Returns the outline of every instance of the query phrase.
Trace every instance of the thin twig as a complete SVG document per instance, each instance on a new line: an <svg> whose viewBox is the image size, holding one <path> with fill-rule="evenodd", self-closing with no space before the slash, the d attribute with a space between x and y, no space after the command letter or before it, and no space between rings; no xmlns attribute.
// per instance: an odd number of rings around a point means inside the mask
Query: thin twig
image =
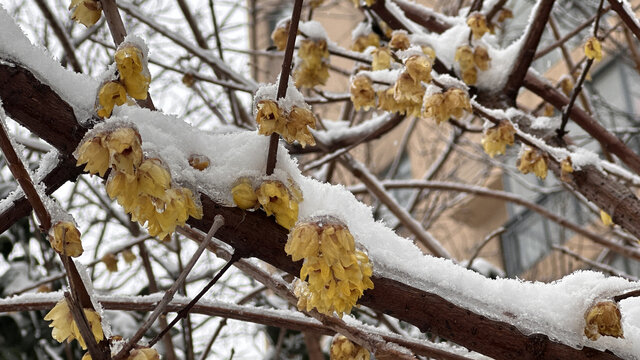
<svg viewBox="0 0 640 360"><path fill-rule="evenodd" d="M601 271L610 273L612 275L621 277L633 281L638 281L638 278L636 277L620 271L608 265L589 259L578 254L563 246L553 244L552 248L576 259L592 267Z"/></svg>
<svg viewBox="0 0 640 360"><path fill-rule="evenodd" d="M54 33L63 47L65 56L71 65L74 71L80 73L82 72L82 68L76 56L74 47L62 25L44 0L34 0L51 26Z"/></svg>
<svg viewBox="0 0 640 360"><path fill-rule="evenodd" d="M290 24L286 48L281 70L276 100L286 96L290 73L292 67L293 53L295 45L295 40L297 35L303 0L296 0L294 6ZM266 169L266 174L271 175L275 169L277 158L277 154L279 138L278 134L274 132L270 137Z"/></svg>
<svg viewBox="0 0 640 360"><path fill-rule="evenodd" d="M467 269L472 269L473 262L477 257L482 249L494 238L506 231L506 228L502 227L498 227L500 228L496 229L490 233L484 238L483 242L478 245L475 250L471 257L469 258L467 266Z"/></svg>
<svg viewBox="0 0 640 360"><path fill-rule="evenodd" d="M588 59L583 69L577 84L573 89L571 95L568 105L563 109L561 126L556 131L558 137L561 138L568 132L565 129L568 122L571 111L577 97L580 92L585 79L592 65L593 65L594 59Z"/></svg>
<svg viewBox="0 0 640 360"><path fill-rule="evenodd" d="M80 335L84 341L92 358L98 360L108 360L108 356L100 349L97 343L83 309L77 301L72 296L69 291L65 291L64 294L66 301L72 315L74 321L80 333Z"/></svg>
<svg viewBox="0 0 640 360"><path fill-rule="evenodd" d="M199 246L185 267L171 287L165 293L162 299L158 304L156 308L138 330L127 343L113 359L116 360L124 358L129 352L144 335L160 315L164 313L167 305L173 298L177 290L181 287L190 271L195 265L197 261L205 249L208 243L220 227L224 226L224 218L220 215L216 215L213 223L204 241ZM155 338L153 344L165 334L163 332ZM167 328L171 328L176 322L172 322Z"/></svg>

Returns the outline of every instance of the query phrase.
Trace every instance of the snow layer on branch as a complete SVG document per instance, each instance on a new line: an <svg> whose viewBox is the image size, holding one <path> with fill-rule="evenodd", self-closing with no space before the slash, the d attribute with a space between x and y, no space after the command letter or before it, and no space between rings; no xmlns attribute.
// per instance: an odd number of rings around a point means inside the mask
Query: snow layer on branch
<svg viewBox="0 0 640 360"><path fill-rule="evenodd" d="M299 22L299 31L306 36L311 39L316 40L327 40L328 36L323 26L319 22L315 21L308 21L304 22Z"/></svg>
<svg viewBox="0 0 640 360"><path fill-rule="evenodd" d="M551 284L525 282L514 279L491 280L473 271L468 270L448 260L426 256L412 241L400 237L382 223L374 220L370 208L359 201L342 186L327 184L302 176L296 160L289 156L285 147L281 146L278 153L277 167L273 176L286 184L290 178L298 185L304 196L299 215L299 220L328 215L335 216L347 225L357 241L367 249L376 273L441 296L453 303L489 318L513 324L526 334L545 333L553 339L574 347L589 346L601 349L609 349L621 356L631 358L640 352L640 326L627 320L626 309L636 317L640 310L640 300L631 299L621 302L625 339L603 337L593 343L583 335L584 321L583 314L594 301L640 287L637 283L588 271L577 272ZM266 150L270 138L251 132L219 134L204 132L189 125L172 116L133 107L120 107L107 122L126 121L135 124L141 135L145 152L150 155L161 157L170 169L174 181L196 189L223 204L232 205L231 188L239 177L254 178L254 184L261 181L266 167ZM193 153L209 156L212 165L202 172L190 167L187 159Z"/></svg>
<svg viewBox="0 0 640 360"><path fill-rule="evenodd" d="M5 60L16 62L21 64L27 68L42 82L52 87L61 98L73 106L76 117L79 121L87 120L93 110L96 92L99 85L97 81L89 76L64 69L49 53L45 48L32 44L3 6L0 4L0 61Z"/></svg>

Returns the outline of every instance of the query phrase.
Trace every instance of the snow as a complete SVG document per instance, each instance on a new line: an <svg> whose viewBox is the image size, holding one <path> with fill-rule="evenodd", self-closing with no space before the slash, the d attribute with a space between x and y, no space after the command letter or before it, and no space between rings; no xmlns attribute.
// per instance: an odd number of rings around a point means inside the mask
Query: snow
<svg viewBox="0 0 640 360"><path fill-rule="evenodd" d="M367 21L363 21L358 24L354 29L351 34L352 40L356 40L358 38L362 36L365 36L372 32L372 27L371 23Z"/></svg>
<svg viewBox="0 0 640 360"><path fill-rule="evenodd" d="M75 116L81 123L90 118L94 105L94 96L87 96L87 94L96 94L99 83L89 76L64 69L49 53L45 48L33 45L1 4L0 5L0 63L4 63L4 60L19 63L30 70L39 80L50 86L65 100L73 106Z"/></svg>
<svg viewBox="0 0 640 360"><path fill-rule="evenodd" d="M300 32L306 36L310 39L317 40L327 40L328 36L323 26L319 22L315 21L308 21L304 22L300 22L298 26Z"/></svg>
<svg viewBox="0 0 640 360"><path fill-rule="evenodd" d="M296 87L293 78L289 75L287 90L285 97L277 99L278 107L287 113L295 106L310 110L310 106L305 101L305 99L301 92ZM256 116L258 103L263 100L270 100L275 101L276 99L280 79L280 75L278 75L276 82L271 84L260 84L254 96L253 109L253 115Z"/></svg>

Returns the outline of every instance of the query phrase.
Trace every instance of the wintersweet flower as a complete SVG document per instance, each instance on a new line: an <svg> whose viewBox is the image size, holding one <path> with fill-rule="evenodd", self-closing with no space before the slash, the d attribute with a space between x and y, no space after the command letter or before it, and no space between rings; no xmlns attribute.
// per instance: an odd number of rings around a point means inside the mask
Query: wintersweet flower
<svg viewBox="0 0 640 360"><path fill-rule="evenodd" d="M69 307L65 299L61 299L55 306L44 318L45 321L52 321L52 323L48 326L53 328L52 333L52 337L56 340L61 343L65 341L70 342L76 338L83 349L87 348L84 340L80 334L79 330L74 320ZM88 309L84 309L84 312L94 337L97 342L103 341L104 337L101 325L100 317L94 310Z"/></svg>
<svg viewBox="0 0 640 360"><path fill-rule="evenodd" d="M420 82L422 81L427 82L431 82L431 73L432 65L430 60L425 56L421 56L415 55L408 58L405 62L406 69L412 79L416 82Z"/></svg>
<svg viewBox="0 0 640 360"><path fill-rule="evenodd" d="M245 178L240 178L237 182L233 187L231 191L233 198L235 204L240 208L244 210L248 209L252 209L258 206L259 204L257 196L249 179Z"/></svg>
<svg viewBox="0 0 640 360"><path fill-rule="evenodd" d="M539 178L543 180L547 177L547 165L544 156L541 152L536 149L532 148L528 148L522 155L520 159L519 158L518 170L525 174L532 172Z"/></svg>
<svg viewBox="0 0 640 360"><path fill-rule="evenodd" d="M300 42L298 53L299 61L294 71L294 75L296 87L312 88L318 85L324 85L329 77L328 67L329 53L327 44L325 39L317 40L305 39Z"/></svg>
<svg viewBox="0 0 640 360"><path fill-rule="evenodd" d="M167 190L163 198L157 200L155 205L158 211L156 211L147 219L148 223L148 230L150 235L157 236L161 239L174 232L177 226L184 226L189 217L199 219L203 217L202 208L195 203L191 190L184 188L172 188Z"/></svg>
<svg viewBox="0 0 640 360"><path fill-rule="evenodd" d="M602 223L606 226L611 226L613 223L611 216L606 212L602 210L600 210L600 215Z"/></svg>
<svg viewBox="0 0 640 360"><path fill-rule="evenodd" d="M489 55L486 47L482 46L477 46L474 50L473 56L474 62L478 69L485 71L490 68L490 63L491 59Z"/></svg>
<svg viewBox="0 0 640 360"><path fill-rule="evenodd" d="M80 237L80 232L72 222L66 221L59 221L49 229L48 237L51 245L55 251L61 254L73 257L78 257L83 253L83 249Z"/></svg>
<svg viewBox="0 0 640 360"><path fill-rule="evenodd" d="M138 200L138 194L139 194L137 177L133 175L128 175L121 172L113 172L108 179L106 183L106 189L107 193L111 199L117 199L118 203L129 213L133 211Z"/></svg>
<svg viewBox="0 0 640 360"><path fill-rule="evenodd" d="M158 198L162 198L171 186L171 175L160 159L156 158L151 158L143 160L138 169L138 175L137 179L138 185L138 193L151 196Z"/></svg>
<svg viewBox="0 0 640 360"><path fill-rule="evenodd" d="M302 107L293 106L287 115L286 130L285 132L281 134L287 143L292 143L297 140L303 148L308 144L312 146L316 144L315 140L309 129L316 129L316 118L310 110Z"/></svg>
<svg viewBox="0 0 640 360"><path fill-rule="evenodd" d="M280 133L284 133L287 120L283 112L275 101L269 100L263 100L257 103L257 108L256 121L258 125L259 134L268 136L275 132Z"/></svg>
<svg viewBox="0 0 640 360"><path fill-rule="evenodd" d="M356 75L353 79L350 88L351 101L352 101L356 110L362 109L367 110L375 106L375 93L372 82L370 78L364 75Z"/></svg>
<svg viewBox="0 0 640 360"><path fill-rule="evenodd" d="M560 83L560 87L563 93L568 97L570 96L574 86L573 81L569 76L566 76L561 79Z"/></svg>
<svg viewBox="0 0 640 360"><path fill-rule="evenodd" d="M128 358L127 356L127 360L157 360L161 359L157 351L151 348L138 348L140 349L135 349L130 352Z"/></svg>
<svg viewBox="0 0 640 360"><path fill-rule="evenodd" d="M396 30L392 32L392 36L389 42L389 47L393 49L402 50L406 50L411 46L407 31L403 30Z"/></svg>
<svg viewBox="0 0 640 360"><path fill-rule="evenodd" d="M601 45L598 39L594 37L590 37L586 42L584 46L584 48L585 56L590 59L594 59L596 61L600 61L602 58L602 50Z"/></svg>
<svg viewBox="0 0 640 360"><path fill-rule="evenodd" d="M394 97L396 101L401 102L406 101L412 103L418 103L421 105L425 90L424 86L420 83L415 81L408 72L403 72L398 78L394 86Z"/></svg>
<svg viewBox="0 0 640 360"><path fill-rule="evenodd" d="M621 314L619 309L617 303L610 301L602 301L592 306L585 314L585 324L584 332L587 337L588 338L593 341L597 340L601 335L606 336L610 336L618 338L623 338L623 329L621 325Z"/></svg>
<svg viewBox="0 0 640 360"><path fill-rule="evenodd" d="M513 13L510 9L504 8L502 8L500 12L498 14L497 22L499 22L500 23L505 21L506 19L513 18Z"/></svg>
<svg viewBox="0 0 640 360"><path fill-rule="evenodd" d="M278 51L284 51L288 40L288 34L290 25L290 21L287 21L274 29L271 35L271 38L275 45Z"/></svg>
<svg viewBox="0 0 640 360"><path fill-rule="evenodd" d="M394 97L394 92L393 87L389 87L388 89L379 91L377 92L378 100L378 109L390 112L398 112L399 110L397 102Z"/></svg>
<svg viewBox="0 0 640 360"><path fill-rule="evenodd" d="M335 312L340 316L344 313L349 313L365 290L373 288L373 284L370 278L372 274L372 268L367 255L356 249L353 237L346 226L331 218L325 218L317 221L301 223L295 226L291 231L284 251L291 256L293 261L304 260L300 273L301 282L296 288L296 294L299 298L298 309L308 311L315 308L320 312L329 315Z"/></svg>
<svg viewBox="0 0 640 360"><path fill-rule="evenodd" d="M84 170L89 172L91 174L97 174L102 177L109 168L110 162L109 150L103 145L103 136L95 136L81 144L76 151L75 155L77 159L76 166L81 166L82 164L86 164Z"/></svg>
<svg viewBox="0 0 640 360"><path fill-rule="evenodd" d="M381 70L389 69L391 65L391 52L389 48L385 47L380 47L375 49L372 53L372 70L376 71Z"/></svg>
<svg viewBox="0 0 640 360"><path fill-rule="evenodd" d="M332 340L330 351L330 356L331 360L370 360L370 353L366 349L359 345L352 342L347 338L340 334L336 334Z"/></svg>
<svg viewBox="0 0 640 360"><path fill-rule="evenodd" d="M107 253L101 258L101 262L103 262L109 272L117 272L118 270L118 261L116 255L112 253Z"/></svg>
<svg viewBox="0 0 640 360"><path fill-rule="evenodd" d="M490 31L489 27L488 27L486 19L484 15L476 12L470 16L467 20L467 24L470 28L473 34L474 39L478 39L482 37L486 33Z"/></svg>
<svg viewBox="0 0 640 360"><path fill-rule="evenodd" d="M436 93L429 96L425 99L423 117L428 118L435 119L438 124L447 121L449 118L449 113L444 105L445 98L443 93Z"/></svg>
<svg viewBox="0 0 640 360"><path fill-rule="evenodd" d="M436 56L436 54L433 48L429 46L421 46L422 52L432 60L432 61L435 60Z"/></svg>
<svg viewBox="0 0 640 360"><path fill-rule="evenodd" d="M136 256L131 249L127 249L123 251L122 250L122 254L123 258L128 265L129 265L135 261L136 257Z"/></svg>
<svg viewBox="0 0 640 360"><path fill-rule="evenodd" d="M497 154L505 154L507 145L513 145L514 141L514 136L516 132L510 122L506 121L502 121L500 124L491 128L487 129L482 140L482 144L485 152L493 158Z"/></svg>
<svg viewBox="0 0 640 360"><path fill-rule="evenodd" d="M143 158L143 154L141 144L141 138L138 132L134 129L127 127L121 127L107 134L104 138L104 146L109 150L110 160L110 164L113 169L132 176L135 172L135 168L141 164Z"/></svg>
<svg viewBox="0 0 640 360"><path fill-rule="evenodd" d="M93 25L101 18L102 7L100 2L95 0L72 0L68 10L73 10L72 16L72 20L80 23L88 27Z"/></svg>
<svg viewBox="0 0 640 360"><path fill-rule="evenodd" d="M454 117L459 118L463 116L464 111L472 112L472 108L470 102L469 97L467 92L461 89L457 88L449 88L444 95L444 106L449 115Z"/></svg>
<svg viewBox="0 0 640 360"><path fill-rule="evenodd" d="M122 105L126 102L126 91L123 85L116 81L109 81L102 86L99 91L98 98L98 102L100 107L97 111L97 115L101 118L108 118L110 117L114 107Z"/></svg>
<svg viewBox="0 0 640 360"><path fill-rule="evenodd" d="M130 96L136 99L142 100L146 99L151 78L148 73L144 60L142 51L138 48L132 45L126 45L119 48L115 54L115 60L121 81L123 82L127 92Z"/></svg>
<svg viewBox="0 0 640 360"><path fill-rule="evenodd" d="M198 170L202 171L209 167L210 165L210 160L207 156L203 155L195 154L193 154L189 156L188 161L190 166Z"/></svg>
<svg viewBox="0 0 640 360"><path fill-rule="evenodd" d="M354 51L358 52L362 52L368 48L369 46L378 47L380 46L380 38L375 32L370 32L369 34L365 35L358 36L355 40L351 48Z"/></svg>
<svg viewBox="0 0 640 360"><path fill-rule="evenodd" d="M561 178L564 182L569 180L569 174L573 173L574 170L572 166L571 158L567 157L561 161L560 168L561 166Z"/></svg>
<svg viewBox="0 0 640 360"><path fill-rule="evenodd" d="M288 189L282 182L275 180L267 180L262 183L256 191L258 200L268 217L274 215L277 223L287 229L291 229L297 221L298 215L298 204L301 200L301 194L295 189Z"/></svg>

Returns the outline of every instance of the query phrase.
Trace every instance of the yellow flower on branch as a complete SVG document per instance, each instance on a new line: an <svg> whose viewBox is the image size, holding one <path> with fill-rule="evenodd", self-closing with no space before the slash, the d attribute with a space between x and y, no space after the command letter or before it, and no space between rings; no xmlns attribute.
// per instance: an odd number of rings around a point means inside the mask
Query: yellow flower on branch
<svg viewBox="0 0 640 360"><path fill-rule="evenodd" d="M110 117L114 107L122 105L126 102L126 90L123 85L116 81L111 81L106 83L100 88L98 96L98 100L100 107L97 111L97 115L102 118L108 118Z"/></svg>
<svg viewBox="0 0 640 360"><path fill-rule="evenodd" d="M104 139L104 145L109 150L110 158L110 164L113 169L129 175L134 175L136 167L141 164L143 157L140 134L135 129L127 127L121 127L107 134Z"/></svg>
<svg viewBox="0 0 640 360"><path fill-rule="evenodd" d="M202 208L194 202L191 190L184 188L172 188L167 190L163 198L156 200L160 211L155 211L150 218L147 219L148 223L148 230L150 235L157 236L161 239L174 232L177 226L184 226L190 216L197 219L202 218Z"/></svg>
<svg viewBox="0 0 640 360"><path fill-rule="evenodd" d="M299 208L298 203L302 201L301 196L296 189L288 189L282 182L275 180L267 180L260 185L256 191L258 200L268 217L274 215L277 223L287 229L291 229L297 221Z"/></svg>
<svg viewBox="0 0 640 360"><path fill-rule="evenodd" d="M160 159L156 158L151 158L143 160L138 169L138 193L158 198L163 198L167 190L169 190L171 186L171 175Z"/></svg>
<svg viewBox="0 0 640 360"><path fill-rule="evenodd" d="M233 187L231 191L233 198L235 204L240 208L244 210L248 209L252 209L258 206L259 204L257 196L249 179L245 178L240 178L237 182Z"/></svg>
<svg viewBox="0 0 640 360"><path fill-rule="evenodd" d="M126 45L119 48L115 54L115 60L121 81L123 82L127 92L130 96L136 99L142 100L146 99L151 78L148 74L148 71L144 62L142 50L132 45Z"/></svg>
<svg viewBox="0 0 640 360"><path fill-rule="evenodd" d="M440 93L436 93L429 96L425 99L423 117L435 119L438 124L447 121L449 118L449 113L444 105L444 94Z"/></svg>
<svg viewBox="0 0 640 360"><path fill-rule="evenodd" d="M259 134L268 136L275 132L282 134L285 130L287 120L283 112L275 101L269 100L263 100L257 103L257 109L256 120L259 130Z"/></svg>
<svg viewBox="0 0 640 360"><path fill-rule="evenodd" d="M344 336L337 333L332 340L330 351L330 356L331 360L370 360L370 353L366 349L359 345L352 342Z"/></svg>
<svg viewBox="0 0 640 360"><path fill-rule="evenodd" d="M315 308L320 312L329 315L336 311L340 317L344 313L349 313L365 290L373 288L373 284L370 278L372 274L372 268L367 255L356 249L353 237L346 226L331 218L324 218L317 221L298 224L291 231L285 249L294 261L305 259L300 272L300 278L302 282L296 290L296 294L299 298L298 309L308 311Z"/></svg>
<svg viewBox="0 0 640 360"><path fill-rule="evenodd" d="M118 261L116 255L112 253L107 253L101 258L101 262L103 262L109 272L117 272L118 270Z"/></svg>
<svg viewBox="0 0 640 360"><path fill-rule="evenodd" d="M408 58L405 62L406 69L412 79L416 82L420 82L422 81L427 82L431 82L431 73L432 65L430 60L425 56L421 56L415 55Z"/></svg>
<svg viewBox="0 0 640 360"><path fill-rule="evenodd" d="M457 48L455 53L454 60L459 63L461 70L465 70L474 67L474 54L472 49L468 45L464 45Z"/></svg>
<svg viewBox="0 0 640 360"><path fill-rule="evenodd" d="M288 40L288 36L290 24L290 21L286 21L275 28L271 34L271 38L275 45L278 51L284 51Z"/></svg>
<svg viewBox="0 0 640 360"><path fill-rule="evenodd" d="M602 210L600 210L600 215L602 223L606 226L610 226L614 224L613 223L611 216L606 212Z"/></svg>
<svg viewBox="0 0 640 360"><path fill-rule="evenodd" d="M73 10L72 16L72 20L80 23L88 27L93 25L101 18L102 7L100 2L96 0L72 0L68 10Z"/></svg>
<svg viewBox="0 0 640 360"><path fill-rule="evenodd" d="M295 87L313 88L317 85L324 85L329 77L328 67L329 53L327 44L325 39L318 40L307 39L300 41L298 52L298 56L300 59L294 71Z"/></svg>
<svg viewBox="0 0 640 360"><path fill-rule="evenodd" d="M59 221L49 229L48 237L51 245L55 251L61 254L73 257L78 257L83 253L83 249L79 231L73 223L68 221Z"/></svg>
<svg viewBox="0 0 640 360"><path fill-rule="evenodd" d="M502 121L500 124L491 128L487 129L481 142L485 152L493 158L497 154L505 154L507 145L513 145L515 139L514 136L516 132L510 122L506 121Z"/></svg>
<svg viewBox="0 0 640 360"><path fill-rule="evenodd" d="M362 109L367 110L375 106L375 93L372 82L370 78L364 75L356 75L353 79L350 88L351 101L352 101L356 110Z"/></svg>
<svg viewBox="0 0 640 360"><path fill-rule="evenodd" d="M122 250L122 255L126 263L130 265L130 264L134 262L136 258L136 256L131 249L127 249L123 251Z"/></svg>
<svg viewBox="0 0 640 360"><path fill-rule="evenodd" d="M48 326L53 328L52 333L52 337L56 340L61 343L65 341L70 342L76 338L83 349L87 348L84 340L80 334L78 327L74 320L69 307L65 299L61 299L55 306L44 318L45 321L52 321L52 323ZM102 329L100 317L94 310L88 309L83 309L93 335L96 341L99 342L104 339L104 335Z"/></svg>
<svg viewBox="0 0 640 360"><path fill-rule="evenodd" d="M87 140L80 145L76 151L76 157L77 159L76 166L80 166L86 163L85 170L92 174L97 174L102 177L104 176L110 165L110 158L109 151L103 144L104 136L96 136Z"/></svg>
<svg viewBox="0 0 640 360"><path fill-rule="evenodd" d="M457 88L449 88L444 95L444 106L449 115L460 119L463 115L464 111L472 112L472 108L470 102L469 97L467 92L461 89Z"/></svg>
<svg viewBox="0 0 640 360"><path fill-rule="evenodd" d="M470 28L473 35L474 39L478 39L482 37L486 33L490 31L489 27L488 27L486 19L484 15L480 13L473 13L467 20L467 24Z"/></svg>
<svg viewBox="0 0 640 360"><path fill-rule="evenodd" d="M315 140L309 129L316 129L316 119L311 111L303 107L293 106L287 115L286 130L285 132L281 134L287 143L292 143L297 140L301 144L303 148L308 144L312 146L316 144Z"/></svg>
<svg viewBox="0 0 640 360"><path fill-rule="evenodd" d="M391 65L391 53L389 48L385 47L380 47L375 49L372 53L372 69L375 71L389 69Z"/></svg>
<svg viewBox="0 0 640 360"><path fill-rule="evenodd" d="M393 49L402 50L406 50L411 46L407 31L403 30L396 30L392 32L392 36L389 42L389 47Z"/></svg>
<svg viewBox="0 0 640 360"><path fill-rule="evenodd" d="M120 172L113 172L110 176L106 183L106 189L107 193L111 199L117 199L118 203L129 213L132 213L138 200L138 181L136 176L127 174Z"/></svg>
<svg viewBox="0 0 640 360"><path fill-rule="evenodd" d="M475 65L481 70L484 71L488 70L490 67L490 63L491 59L488 53L488 51L486 47L482 46L477 46L474 50L473 57Z"/></svg>
<svg viewBox="0 0 640 360"><path fill-rule="evenodd" d="M408 72L402 72L398 78L394 86L394 97L396 101L401 102L419 103L421 105L425 90L424 86L420 83L415 81Z"/></svg>
<svg viewBox="0 0 640 360"><path fill-rule="evenodd" d="M436 54L433 48L429 46L422 46L421 48L423 53L431 59L432 61L436 59Z"/></svg>
<svg viewBox="0 0 640 360"><path fill-rule="evenodd" d="M601 45L598 39L594 37L590 37L586 42L584 46L584 48L585 56L590 59L594 59L596 61L600 61L602 58L602 50Z"/></svg>
<svg viewBox="0 0 640 360"><path fill-rule="evenodd" d="M519 158L518 170L525 174L532 172L539 178L543 180L547 177L547 166L546 161L543 154L539 150L532 148L528 148L522 155L520 159Z"/></svg>
<svg viewBox="0 0 640 360"><path fill-rule="evenodd" d="M597 340L601 335L606 336L610 336L618 338L623 338L623 331L621 323L621 314L619 309L617 303L610 301L602 301L592 306L585 314L585 324L584 332L587 337L588 338L593 341Z"/></svg>
<svg viewBox="0 0 640 360"><path fill-rule="evenodd" d="M157 351L151 348L138 348L140 349L136 349L132 350L127 358L127 360L157 360L161 359Z"/></svg>
<svg viewBox="0 0 640 360"><path fill-rule="evenodd" d="M567 156L567 158L561 161L561 178L564 182L569 180L569 174L573 173L574 170L572 166L571 158Z"/></svg>
<svg viewBox="0 0 640 360"><path fill-rule="evenodd" d="M510 9L504 8L502 8L500 12L498 14L497 22L502 23L500 22L504 22L507 19L513 18L513 13Z"/></svg>
<svg viewBox="0 0 640 360"><path fill-rule="evenodd" d="M368 48L369 46L378 47L380 46L380 38L375 32L370 32L369 34L365 35L358 36L355 40L351 48L354 51L358 52L362 52Z"/></svg>

